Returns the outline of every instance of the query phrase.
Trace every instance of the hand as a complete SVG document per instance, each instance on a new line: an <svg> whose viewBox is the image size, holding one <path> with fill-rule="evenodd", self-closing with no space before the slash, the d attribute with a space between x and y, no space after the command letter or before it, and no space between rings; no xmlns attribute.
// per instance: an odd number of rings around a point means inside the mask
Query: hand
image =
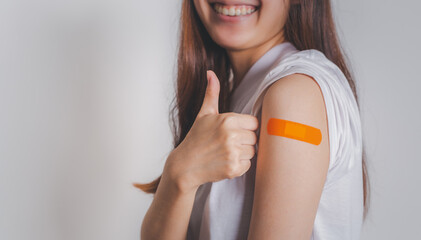
<svg viewBox="0 0 421 240"><path fill-rule="evenodd" d="M219 80L213 71L208 70L207 73L208 83L204 99L200 110L190 130L183 141L179 145L170 155L167 162L173 176L181 182L180 187L186 191L195 190L202 184L209 182L213 182L225 179L231 179L242 175L247 172L251 164L250 159L254 157L257 137L254 131L258 128L258 122L257 118L251 115L235 113L232 112L219 114L218 105L220 86Z"/></svg>

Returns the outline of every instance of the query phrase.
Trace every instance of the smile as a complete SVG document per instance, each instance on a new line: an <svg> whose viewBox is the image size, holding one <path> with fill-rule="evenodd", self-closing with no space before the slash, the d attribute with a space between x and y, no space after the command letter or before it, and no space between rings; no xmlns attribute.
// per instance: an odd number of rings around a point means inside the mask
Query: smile
<svg viewBox="0 0 421 240"><path fill-rule="evenodd" d="M224 5L219 3L215 3L214 5L213 3L213 9L218 13L222 15L234 17L239 16L249 15L258 10L258 8L254 6L248 5Z"/></svg>

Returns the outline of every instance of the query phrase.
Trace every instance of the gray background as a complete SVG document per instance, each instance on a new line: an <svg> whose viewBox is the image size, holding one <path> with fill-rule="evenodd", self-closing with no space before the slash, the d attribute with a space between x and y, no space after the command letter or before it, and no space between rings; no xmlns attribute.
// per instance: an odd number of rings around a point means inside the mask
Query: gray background
<svg viewBox="0 0 421 240"><path fill-rule="evenodd" d="M168 121L169 106L173 95L179 8L180 1L88 0L58 1L1 0L0 5L0 239L44 239L91 239L138 239L141 222L153 198L131 187L131 182L145 182L156 178L161 172L167 155L171 149L172 138ZM420 144L420 75L416 73L420 68L420 5L417 1L365 0L337 0L333 2L343 46L347 52L358 82L372 190L371 212L365 224L362 239L413 239L419 236L421 195L419 189L421 163L417 151Z"/></svg>

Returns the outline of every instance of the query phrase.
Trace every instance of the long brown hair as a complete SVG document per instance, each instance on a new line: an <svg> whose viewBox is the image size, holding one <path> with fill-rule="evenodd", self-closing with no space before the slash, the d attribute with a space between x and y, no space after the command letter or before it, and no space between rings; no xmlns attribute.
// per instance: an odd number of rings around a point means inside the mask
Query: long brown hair
<svg viewBox="0 0 421 240"><path fill-rule="evenodd" d="M231 66L226 51L212 40L201 21L196 11L192 0L184 0L181 9L180 29L177 68L176 94L170 114L172 120L173 144L175 149L181 143L189 131L200 109L206 88L206 71L210 69L214 71L220 80L219 113L227 112L229 104L229 91L228 80ZM358 98L355 83L347 65L338 38L332 14L330 0L293 0L297 3L290 5L287 20L284 27L285 39L293 44L298 50L315 49L324 53L326 57L334 63L342 70L350 85L358 104ZM366 161L366 155L363 147L362 167L364 199L364 220L367 214L369 203L369 182ZM147 193L155 193L162 175L152 182L144 184L135 183L134 186Z"/></svg>

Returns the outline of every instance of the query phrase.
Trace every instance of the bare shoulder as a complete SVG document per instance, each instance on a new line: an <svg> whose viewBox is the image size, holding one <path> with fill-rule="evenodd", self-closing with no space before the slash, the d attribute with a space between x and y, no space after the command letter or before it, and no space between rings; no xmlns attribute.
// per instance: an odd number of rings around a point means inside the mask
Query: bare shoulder
<svg viewBox="0 0 421 240"><path fill-rule="evenodd" d="M299 107L304 104L310 104L312 108L317 106L315 101L324 103L323 95L319 86L317 82L311 77L307 75L303 74L293 74L278 80L271 85L268 89L265 95L264 99L264 103L268 104L273 103L281 104L281 106L286 107L288 106ZM293 110L287 108L282 111ZM324 104L320 106L320 103L318 107L324 107Z"/></svg>
<svg viewBox="0 0 421 240"><path fill-rule="evenodd" d="M269 87L263 99L262 110L266 115L283 117L306 124L314 125L314 126L327 132L327 117L325 104L323 94L318 83L310 76L303 74L292 74L276 81Z"/></svg>

